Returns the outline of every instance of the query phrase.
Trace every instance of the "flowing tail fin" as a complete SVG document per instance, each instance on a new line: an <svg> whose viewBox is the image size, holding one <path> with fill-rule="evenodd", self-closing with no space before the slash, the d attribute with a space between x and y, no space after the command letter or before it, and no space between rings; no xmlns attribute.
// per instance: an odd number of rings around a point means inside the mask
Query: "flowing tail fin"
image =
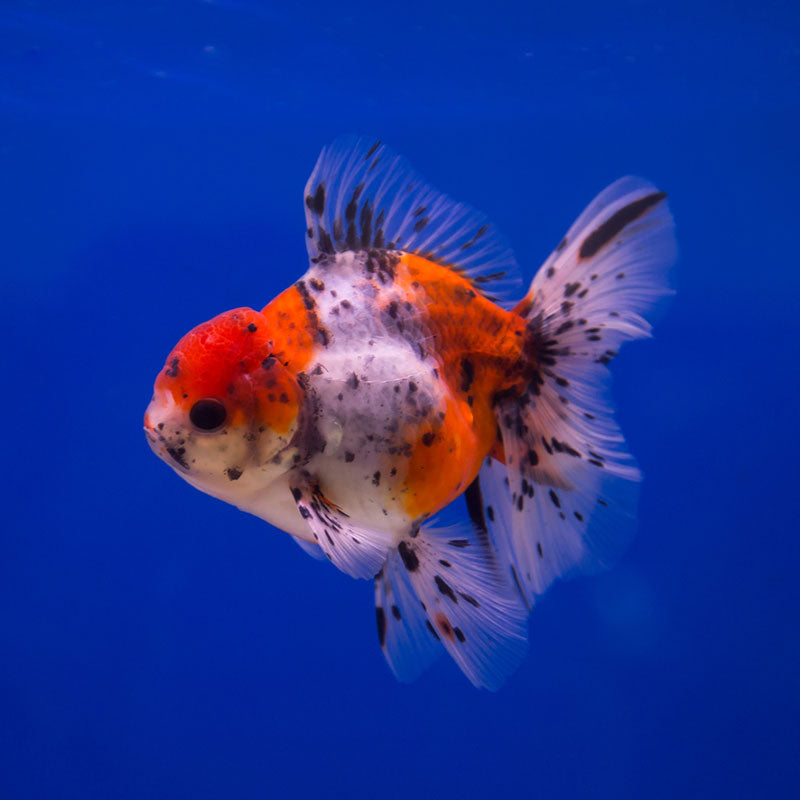
<svg viewBox="0 0 800 800"><path fill-rule="evenodd" d="M391 553L375 580L377 625L380 644L392 669L400 680L412 680L445 648L474 685L496 690L517 666L526 649L526 617L536 598L557 578L579 570L607 566L624 547L631 531L639 472L612 417L612 409L607 396L608 365L623 341L649 335L650 327L641 314L667 292L665 275L676 254L671 220L664 195L639 178L623 178L601 193L579 218L536 275L529 292L515 310L526 319L533 346L532 379L523 395L506 396L495 404L505 463L489 458L465 494L473 526L458 532L423 528L416 537L402 541Z"/></svg>
<svg viewBox="0 0 800 800"><path fill-rule="evenodd" d="M632 533L639 471L614 420L607 390L609 362L616 356L622 341L649 336L650 326L641 314L667 293L666 274L676 255L672 221L664 194L642 179L626 177L611 185L589 205L536 275L529 292L515 309L528 320L528 327L536 342L536 370L525 394L500 400L496 408L506 464L488 458L479 475L486 523L497 551L498 558L529 608L556 578L578 571L606 567L623 551Z"/></svg>

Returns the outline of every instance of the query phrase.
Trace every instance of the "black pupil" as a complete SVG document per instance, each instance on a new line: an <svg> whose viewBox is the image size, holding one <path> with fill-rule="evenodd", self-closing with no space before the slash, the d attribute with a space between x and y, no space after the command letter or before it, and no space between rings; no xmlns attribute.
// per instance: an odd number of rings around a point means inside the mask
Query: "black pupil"
<svg viewBox="0 0 800 800"><path fill-rule="evenodd" d="M223 404L219 400L211 398L197 401L192 407L190 413L190 419L193 425L202 430L213 430L219 427L224 423L227 413Z"/></svg>

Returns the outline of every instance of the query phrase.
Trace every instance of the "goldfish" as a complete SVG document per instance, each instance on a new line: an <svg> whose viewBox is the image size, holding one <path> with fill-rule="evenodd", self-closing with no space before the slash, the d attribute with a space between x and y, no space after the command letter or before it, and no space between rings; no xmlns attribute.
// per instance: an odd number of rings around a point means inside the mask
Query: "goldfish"
<svg viewBox="0 0 800 800"><path fill-rule="evenodd" d="M308 271L260 310L244 307L226 311L188 332L174 347L157 377L143 424L150 448L189 484L288 533L307 552L355 578L373 580L378 641L393 674L402 681L413 680L445 651L474 685L495 691L525 658L528 614L554 580L611 565L631 537L640 472L615 421L608 393L609 365L623 342L651 334L644 314L669 291L666 279L677 249L665 194L643 179L625 176L604 190L582 213L537 272L524 295L517 262L508 244L484 215L441 194L382 143L345 137L323 149L304 191ZM440 512L463 497L467 509L460 524L446 525Z"/></svg>

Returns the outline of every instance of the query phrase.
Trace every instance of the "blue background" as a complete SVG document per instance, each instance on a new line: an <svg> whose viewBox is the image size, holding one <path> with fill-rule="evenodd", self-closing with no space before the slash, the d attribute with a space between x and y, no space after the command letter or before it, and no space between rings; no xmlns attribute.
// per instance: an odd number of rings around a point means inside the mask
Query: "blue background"
<svg viewBox="0 0 800 800"><path fill-rule="evenodd" d="M800 787L798 584L798 183L800 12L795 2L724 3L436 4L434 9L381 3L269 4L248 0L104 3L3 0L0 6L0 278L4 431L0 552L0 796L12 798L433 797L797 797ZM232 306L261 306L305 269L301 191L321 146L344 131L380 136L444 191L485 211L511 239L528 279L594 193L622 174L641 173L670 193L682 255L673 277L678 293L650 341L627 346L613 367L619 419L645 472L638 537L616 570L554 587L532 616L530 656L499 694L477 692L446 658L412 686L394 682L376 643L371 587L312 560L267 525L194 491L151 455L140 427L155 375L174 342L192 326Z"/></svg>

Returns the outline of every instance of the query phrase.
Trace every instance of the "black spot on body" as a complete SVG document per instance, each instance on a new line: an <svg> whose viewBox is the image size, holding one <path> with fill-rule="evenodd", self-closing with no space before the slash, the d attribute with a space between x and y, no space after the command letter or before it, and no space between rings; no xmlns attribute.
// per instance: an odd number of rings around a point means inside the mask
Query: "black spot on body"
<svg viewBox="0 0 800 800"><path fill-rule="evenodd" d="M178 376L179 359L177 357L173 357L170 362L168 367L165 371L166 375L173 378Z"/></svg>
<svg viewBox="0 0 800 800"><path fill-rule="evenodd" d="M225 470L226 475L230 481L235 481L239 479L243 473L239 468L232 467Z"/></svg>
<svg viewBox="0 0 800 800"><path fill-rule="evenodd" d="M305 308L310 311L314 309L316 305L315 301L310 295L304 281L300 280L294 285L302 297Z"/></svg>
<svg viewBox="0 0 800 800"><path fill-rule="evenodd" d="M185 447L173 448L169 447L171 448L167 448L167 453L181 466L186 469L189 469L189 466L186 461L184 457L185 453Z"/></svg>
<svg viewBox="0 0 800 800"><path fill-rule="evenodd" d="M461 390L466 393L472 385L475 375L475 371L473 362L466 358L461 359Z"/></svg>

